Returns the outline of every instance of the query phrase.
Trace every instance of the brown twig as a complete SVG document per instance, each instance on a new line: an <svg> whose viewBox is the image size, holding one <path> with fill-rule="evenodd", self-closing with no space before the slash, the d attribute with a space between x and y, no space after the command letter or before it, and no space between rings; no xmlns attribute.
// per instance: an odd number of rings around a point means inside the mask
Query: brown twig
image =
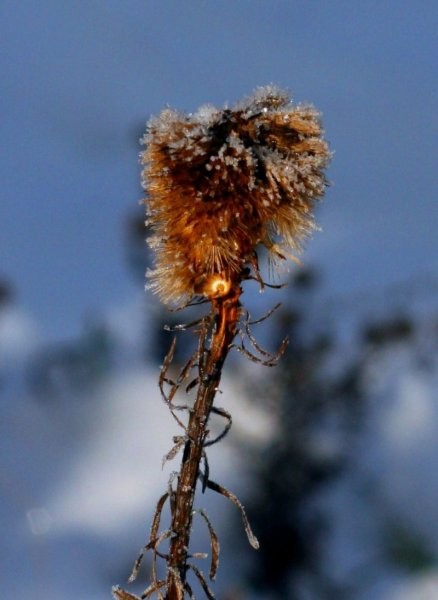
<svg viewBox="0 0 438 600"><path fill-rule="evenodd" d="M199 384L196 401L191 412L187 429L187 441L185 445L177 486L174 496L174 506L172 511L171 538L169 552L166 600L181 600L184 595L184 585L188 568L187 559L196 484L199 476L200 465L208 433L208 422L216 392L219 386L223 365L232 342L236 334L240 303L239 298L241 291L239 285L235 285L227 297L212 301L212 318L210 322L210 347L203 346L199 358Z"/></svg>

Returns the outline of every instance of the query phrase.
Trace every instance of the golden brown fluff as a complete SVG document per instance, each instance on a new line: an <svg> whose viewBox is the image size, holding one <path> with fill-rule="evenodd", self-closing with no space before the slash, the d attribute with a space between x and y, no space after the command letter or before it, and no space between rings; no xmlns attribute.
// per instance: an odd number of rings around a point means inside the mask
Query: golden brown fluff
<svg viewBox="0 0 438 600"><path fill-rule="evenodd" d="M319 113L311 106L293 106L287 93L273 86L257 88L252 96L240 102L231 109L217 109L209 105L201 107L196 113L187 115L168 108L149 121L143 141L146 148L141 155L143 184L147 194L145 202L152 235L148 240L156 255L155 268L149 272L150 286L166 302L177 304L190 300L195 294L210 297L227 293L227 282L239 281L246 266L253 264L257 246L262 243L274 258L284 258L283 251L300 249L300 242L314 227L312 211L316 199L322 197L327 183L323 171L329 161L330 153L321 128Z"/></svg>

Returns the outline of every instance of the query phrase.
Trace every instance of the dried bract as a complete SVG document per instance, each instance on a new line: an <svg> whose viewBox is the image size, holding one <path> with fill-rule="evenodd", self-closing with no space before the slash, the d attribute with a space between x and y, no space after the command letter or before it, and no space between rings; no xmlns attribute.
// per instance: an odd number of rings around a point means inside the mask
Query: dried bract
<svg viewBox="0 0 438 600"><path fill-rule="evenodd" d="M311 106L293 106L287 93L271 85L257 89L251 97L240 102L231 109L220 110L210 106L201 107L196 113L187 115L168 108L150 120L143 141L146 147L141 156L148 220L153 233L148 241L156 254L155 268L149 272L150 286L164 301L176 304L190 300L195 295L204 295L210 299L227 293L242 276L243 269L255 262L257 245L264 245L269 251L271 258L285 258L288 250L299 251L301 242L314 228L312 211L315 200L322 197L326 184L324 170L330 157L328 146L324 139L318 112Z"/></svg>

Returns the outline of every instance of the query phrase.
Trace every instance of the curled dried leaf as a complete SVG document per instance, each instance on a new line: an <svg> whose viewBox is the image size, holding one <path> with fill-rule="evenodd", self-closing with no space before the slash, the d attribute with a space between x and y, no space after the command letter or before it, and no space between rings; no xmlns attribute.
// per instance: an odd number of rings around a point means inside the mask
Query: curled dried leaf
<svg viewBox="0 0 438 600"><path fill-rule="evenodd" d="M141 600L139 597L126 591L122 589L118 586L114 586L112 589L112 593L113 597L117 600Z"/></svg>
<svg viewBox="0 0 438 600"><path fill-rule="evenodd" d="M200 510L199 512L206 522L209 530L211 546L212 556L211 560L209 576L211 580L214 580L216 575L219 562L220 546L219 542L218 537L207 515L204 510Z"/></svg>
<svg viewBox="0 0 438 600"><path fill-rule="evenodd" d="M211 480L208 480L206 485L209 488L219 493L227 498L234 504L238 507L241 513L242 518L246 534L249 542L251 546L255 549L259 549L259 543L250 526L248 518L245 511L244 507L238 498L231 492L222 486Z"/></svg>

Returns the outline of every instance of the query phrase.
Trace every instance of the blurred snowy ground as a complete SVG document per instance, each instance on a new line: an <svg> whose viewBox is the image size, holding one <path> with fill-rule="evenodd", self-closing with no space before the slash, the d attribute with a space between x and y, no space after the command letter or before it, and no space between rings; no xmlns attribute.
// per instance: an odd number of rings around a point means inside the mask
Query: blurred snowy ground
<svg viewBox="0 0 438 600"><path fill-rule="evenodd" d="M3 535L1 588L5 597L97 600L109 597L110 585L124 582L138 550L146 540L154 507L179 459L161 469L162 459L179 430L160 399L157 384L159 368L143 360L144 330L141 326L146 301L140 299L128 307L110 311L106 322L113 349L110 366L88 385L72 387L59 365L52 375L52 392L45 394L29 380L29 365L47 350L35 324L15 306L3 307L0 314L1 389L1 443L0 516ZM348 468L311 500L327 514L330 524L322 543L321 570L340 591L335 597L359 600L434 600L438 593L438 479L436 465L438 454L438 320L435 313L425 311L416 318L414 333L381 345L368 347L362 361L362 382L367 396L363 422L348 451ZM233 430L224 442L210 450L212 477L244 498L254 493L252 447L261 447L276 435L276 412L255 402L244 383L252 378L254 365L240 361L230 365L218 402L233 413ZM198 497L198 505L206 508L220 535L223 551L216 589L221 599L228 590L241 590L244 599L270 599L269 592L249 592L241 575L253 551L235 543L236 535L243 537L236 509L224 499L209 493ZM342 371L361 347L355 337L364 311L350 312L350 336L340 336L328 369ZM300 598L325 598L304 573ZM333 453L333 441L329 430L320 432L318 452ZM196 527L193 545L200 551L209 547L203 527Z"/></svg>
<svg viewBox="0 0 438 600"><path fill-rule="evenodd" d="M166 488L170 472L178 467L177 461L161 470L162 459L172 445L172 436L181 433L160 398L157 382L160 368L145 365L139 355L133 360L136 343L140 341L138 313L130 306L132 324L137 324L137 335L128 336L129 328L123 327L123 339L117 337L119 322L127 323L120 310L113 314L114 339L118 339L118 365L89 388L71 390L58 372L56 393L32 395L25 377L30 359L44 351L44 345L31 334L36 328L20 310L4 308L0 313L0 346L2 355L11 360L2 363L1 383L1 443L0 516L3 535L1 588L6 597L33 598L93 599L108 598L111 584L125 582L137 552L146 541L155 504ZM236 445L240 436L250 441L262 440L272 433L272 418L253 407L240 388L238 378L225 378L219 403L233 411L235 435L222 445L219 454L213 447L209 455L213 476L231 489L245 490L245 469ZM224 499L208 494L197 501L213 515L217 531L223 531L234 508ZM234 554L227 555L224 541L224 557L221 561L222 571L231 575L237 568ZM199 551L209 546L206 536L198 533L193 544L200 536ZM23 333L28 327L27 344ZM224 586L230 583L226 576Z"/></svg>
<svg viewBox="0 0 438 600"><path fill-rule="evenodd" d="M438 320L427 318L420 324L414 339L395 343L371 353L367 360L364 383L367 391L367 408L364 429L351 449L350 466L345 475L317 499L330 514L331 531L325 542L325 572L350 588L352 598L362 599L405 600L412 598L432 599L438 596L438 573L437 569L438 545L438 481L436 465L438 458L438 328Z"/></svg>

